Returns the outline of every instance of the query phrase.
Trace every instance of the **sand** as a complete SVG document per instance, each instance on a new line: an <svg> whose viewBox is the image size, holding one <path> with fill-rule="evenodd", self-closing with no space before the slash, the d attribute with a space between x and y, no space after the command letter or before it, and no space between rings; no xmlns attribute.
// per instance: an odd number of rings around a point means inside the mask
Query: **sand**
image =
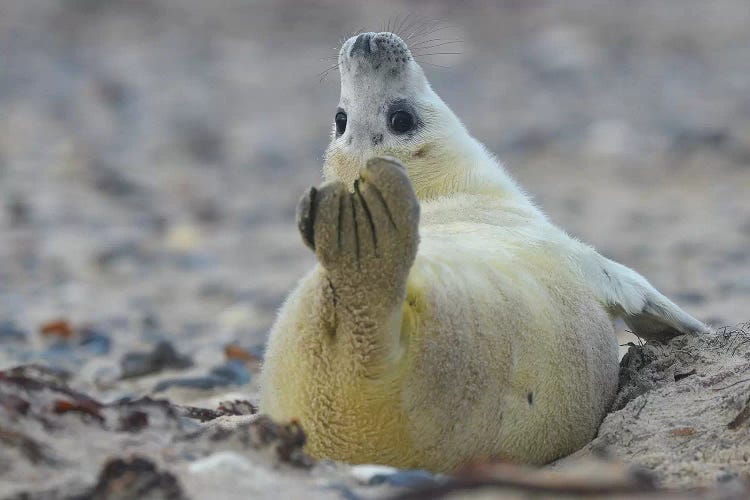
<svg viewBox="0 0 750 500"><path fill-rule="evenodd" d="M386 26L390 17L412 15L444 22L428 39L464 42L435 48L448 54L420 56L434 88L558 224L612 258L636 269L692 314L718 328L747 321L750 298L750 46L750 13L744 0L592 3L588 2L401 2L181 1L6 0L0 9L0 370L33 363L63 371L66 393L1 387L0 498L20 492L84 496L129 471L164 494L201 498L218 491L225 498L299 493L313 497L382 496L399 492L388 481L424 482L424 476L324 463L306 469L279 459L276 449L236 430L225 441L183 440L191 432L207 432L213 421L251 418L227 414L205 422L165 409L184 405L216 411L222 401L258 401L257 372L267 332L285 295L314 262L295 229L293 207L306 186L320 182L321 163L338 97L337 75L319 78L340 37L350 30ZM591 456L604 450L626 464L642 464L656 488L732 485L746 473L747 350L738 335L645 347L628 358L619 408L605 419L599 437L579 455ZM137 431L120 430L121 413L135 413L133 425L147 413L148 425ZM96 402L86 410L68 409L72 390ZM168 400L154 405L122 407L144 397ZM619 325L621 343L635 340Z"/></svg>

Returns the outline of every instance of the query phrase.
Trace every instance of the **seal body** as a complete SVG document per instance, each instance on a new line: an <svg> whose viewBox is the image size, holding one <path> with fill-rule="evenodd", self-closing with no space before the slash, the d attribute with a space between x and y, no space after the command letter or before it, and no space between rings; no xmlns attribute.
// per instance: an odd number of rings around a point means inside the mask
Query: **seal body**
<svg viewBox="0 0 750 500"><path fill-rule="evenodd" d="M364 33L345 42L340 53L342 96L324 168L327 183L306 193L297 209L302 240L315 251L320 263L299 283L282 308L270 335L262 377L261 410L277 420L297 419L308 433L307 451L312 455L355 463L375 463L445 472L479 459L494 457L516 462L542 464L576 450L593 437L617 389L618 358L612 318L619 315L639 333L652 338L706 330L705 326L679 309L633 270L608 260L550 223L431 89L405 43L393 33Z"/></svg>

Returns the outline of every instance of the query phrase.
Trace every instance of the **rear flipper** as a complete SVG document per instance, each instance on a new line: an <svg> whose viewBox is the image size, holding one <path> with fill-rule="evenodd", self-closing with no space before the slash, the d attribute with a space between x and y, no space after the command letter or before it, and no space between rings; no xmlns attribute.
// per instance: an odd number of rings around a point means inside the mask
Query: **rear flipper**
<svg viewBox="0 0 750 500"><path fill-rule="evenodd" d="M642 276L630 268L605 258L592 250L582 264L584 273L603 303L607 306L612 316L622 318L635 334L649 340L667 340L677 335L688 334L707 333L711 331L709 327L688 314L657 290Z"/></svg>

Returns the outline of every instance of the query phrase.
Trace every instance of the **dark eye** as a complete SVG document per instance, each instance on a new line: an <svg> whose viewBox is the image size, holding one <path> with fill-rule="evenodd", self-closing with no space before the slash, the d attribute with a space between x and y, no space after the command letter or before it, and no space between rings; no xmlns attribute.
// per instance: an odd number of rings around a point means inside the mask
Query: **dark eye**
<svg viewBox="0 0 750 500"><path fill-rule="evenodd" d="M390 115L389 122L390 129L395 133L399 134L403 134L411 130L414 126L414 119L411 113L399 109Z"/></svg>
<svg viewBox="0 0 750 500"><path fill-rule="evenodd" d="M347 124L347 114L342 111L338 111L335 117L336 132L337 136L341 136L345 132Z"/></svg>

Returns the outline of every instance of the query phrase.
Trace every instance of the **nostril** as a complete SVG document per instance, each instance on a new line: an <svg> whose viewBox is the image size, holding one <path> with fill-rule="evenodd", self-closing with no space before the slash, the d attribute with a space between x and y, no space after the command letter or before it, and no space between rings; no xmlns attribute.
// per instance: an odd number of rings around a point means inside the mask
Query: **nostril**
<svg viewBox="0 0 750 500"><path fill-rule="evenodd" d="M370 40L371 37L369 33L363 33L356 38L354 43L351 48L350 52L350 56L355 55L360 50L364 55L368 55L371 53Z"/></svg>

